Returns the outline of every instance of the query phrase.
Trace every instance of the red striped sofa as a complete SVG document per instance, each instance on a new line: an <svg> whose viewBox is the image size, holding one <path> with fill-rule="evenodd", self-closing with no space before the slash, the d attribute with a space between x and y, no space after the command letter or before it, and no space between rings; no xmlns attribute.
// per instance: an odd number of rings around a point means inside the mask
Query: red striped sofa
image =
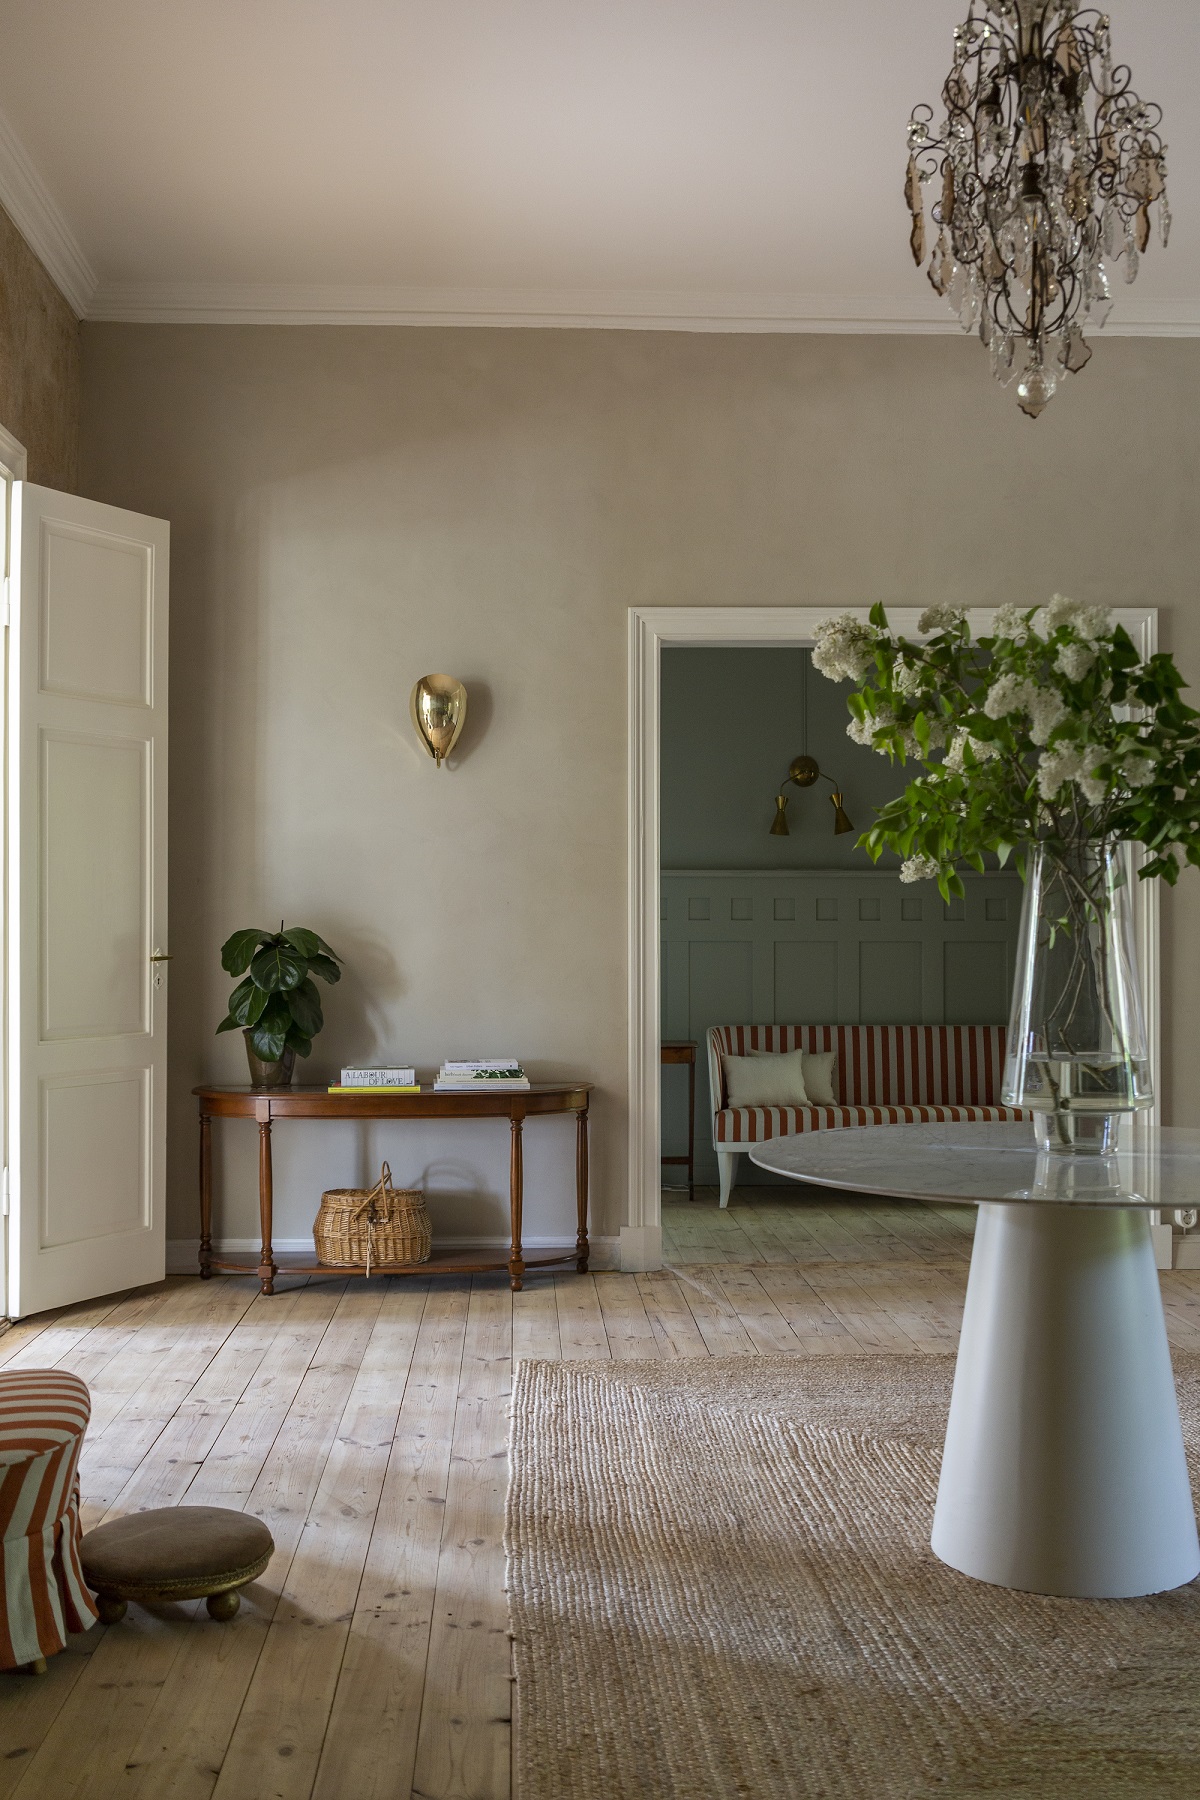
<svg viewBox="0 0 1200 1800"><path fill-rule="evenodd" d="M720 1174L720 1205L726 1208L735 1180L739 1155L746 1146L783 1135L867 1125L954 1121L973 1122L1019 1120L1031 1114L999 1103L1007 1034L1002 1026L714 1026L706 1033L715 1148ZM836 1051L831 1083L840 1105L728 1107L722 1057L747 1055L753 1051L786 1052L798 1049L808 1052Z"/></svg>

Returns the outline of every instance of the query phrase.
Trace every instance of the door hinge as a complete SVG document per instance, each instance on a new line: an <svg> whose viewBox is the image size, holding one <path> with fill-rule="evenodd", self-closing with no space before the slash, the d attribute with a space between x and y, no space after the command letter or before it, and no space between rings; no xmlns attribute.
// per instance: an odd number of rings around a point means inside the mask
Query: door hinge
<svg viewBox="0 0 1200 1800"><path fill-rule="evenodd" d="M9 1213L9 1170L6 1164L0 1176L0 1216L8 1217Z"/></svg>

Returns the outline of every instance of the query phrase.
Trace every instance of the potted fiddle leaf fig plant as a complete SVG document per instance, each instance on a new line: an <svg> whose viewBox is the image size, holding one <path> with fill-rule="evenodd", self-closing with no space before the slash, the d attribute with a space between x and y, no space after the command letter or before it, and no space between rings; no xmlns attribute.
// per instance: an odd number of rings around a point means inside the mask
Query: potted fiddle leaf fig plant
<svg viewBox="0 0 1200 1800"><path fill-rule="evenodd" d="M231 975L243 977L230 995L227 1015L217 1027L217 1033L241 1028L245 1040L252 1085L266 1087L290 1085L296 1055L309 1056L313 1038L324 1024L322 1005L312 976L331 984L340 980L340 958L319 934L307 928L285 928L282 920L278 933L251 927L234 932L221 948L222 967Z"/></svg>

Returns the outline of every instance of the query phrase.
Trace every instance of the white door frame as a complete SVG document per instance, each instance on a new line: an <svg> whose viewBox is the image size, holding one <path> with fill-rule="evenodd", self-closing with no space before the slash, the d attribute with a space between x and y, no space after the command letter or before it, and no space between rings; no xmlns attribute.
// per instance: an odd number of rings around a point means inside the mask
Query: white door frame
<svg viewBox="0 0 1200 1800"><path fill-rule="evenodd" d="M3 513L0 519L3 541L0 551L3 585L3 647L0 659L0 712L4 708L8 691L8 621L10 609L8 583L10 568L12 488L14 481L27 479L27 454L23 445L0 422L0 485ZM2 1171L0 1175L0 1205L4 1209L0 1221L0 1296L7 1295L7 1231L9 1180L9 1138L6 1112L8 1087L7 1072L8 1010L6 967L7 958L0 954L0 1136ZM8 823L6 812L0 830L4 844L0 852L0 890L7 897L7 863ZM0 902L0 942L7 943L7 909ZM7 718L0 720L0 739L7 740ZM0 1314L5 1310L0 1298Z"/></svg>
<svg viewBox="0 0 1200 1800"><path fill-rule="evenodd" d="M628 1075L629 1095L628 1214L619 1239L623 1270L656 1270L662 1262L660 1132L660 653L662 646L811 647L817 624L835 612L849 612L866 621L870 607L815 607L712 607L634 608L629 609L628 912ZM1159 883L1137 884L1137 936L1153 1075L1158 1075L1160 1030ZM1125 627L1144 658L1157 650L1158 617L1156 608L1115 608L1112 616ZM896 608L888 612L893 630L915 637L920 608ZM974 608L967 613L975 634L984 635L992 624L994 608ZM1157 1107L1147 1121L1157 1123Z"/></svg>

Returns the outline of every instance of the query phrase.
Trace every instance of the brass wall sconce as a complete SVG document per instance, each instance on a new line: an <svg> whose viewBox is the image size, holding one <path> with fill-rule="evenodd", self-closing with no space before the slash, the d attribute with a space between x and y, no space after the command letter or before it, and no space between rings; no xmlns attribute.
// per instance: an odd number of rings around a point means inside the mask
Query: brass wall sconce
<svg viewBox="0 0 1200 1800"><path fill-rule="evenodd" d="M410 696L410 713L416 732L439 768L449 755L461 734L467 713L467 691L461 682L446 674L435 673L424 676L417 681Z"/></svg>
<svg viewBox="0 0 1200 1800"><path fill-rule="evenodd" d="M789 797L782 792L782 787L790 783L802 788L810 787L820 779L830 781L834 789L830 797L834 810L834 834L839 835L856 830L844 809L842 794L833 778L822 773L816 760L806 755L794 759L779 793L776 797L776 812L769 831L770 835L790 835L786 812Z"/></svg>

